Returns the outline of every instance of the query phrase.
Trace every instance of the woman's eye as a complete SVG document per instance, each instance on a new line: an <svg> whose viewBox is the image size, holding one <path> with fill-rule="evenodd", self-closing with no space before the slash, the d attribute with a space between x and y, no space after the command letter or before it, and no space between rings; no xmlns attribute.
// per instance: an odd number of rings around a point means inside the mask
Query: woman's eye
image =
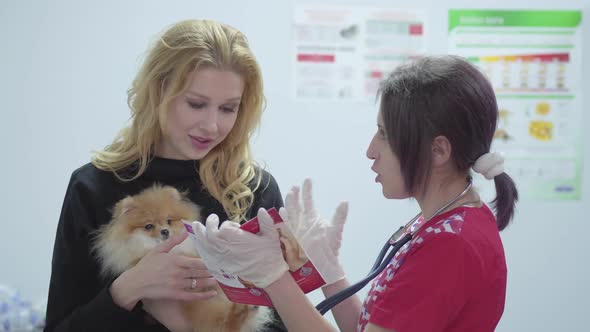
<svg viewBox="0 0 590 332"><path fill-rule="evenodd" d="M146 224L144 227L145 229L149 231L153 229L155 227L151 224Z"/></svg>
<svg viewBox="0 0 590 332"><path fill-rule="evenodd" d="M223 107L222 110L227 113L231 113L235 112L236 108L234 107Z"/></svg>
<svg viewBox="0 0 590 332"><path fill-rule="evenodd" d="M207 105L203 103L200 103L188 102L188 104L191 108L196 109L201 109L205 107Z"/></svg>

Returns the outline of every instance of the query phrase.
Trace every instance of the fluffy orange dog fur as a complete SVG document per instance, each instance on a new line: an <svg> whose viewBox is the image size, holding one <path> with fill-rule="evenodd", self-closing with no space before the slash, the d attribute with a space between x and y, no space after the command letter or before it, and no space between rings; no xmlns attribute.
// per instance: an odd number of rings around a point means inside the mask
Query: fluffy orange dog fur
<svg viewBox="0 0 590 332"><path fill-rule="evenodd" d="M133 266L153 248L173 235L184 231L182 220L189 221L200 220L200 208L188 200L185 195L174 188L169 186L154 185L134 196L129 196L116 203L113 211L112 220L101 228L96 235L94 245L94 251L100 260L103 277L116 277ZM207 301L195 301L182 304L183 314L193 327L192 331L213 331L244 332L255 331L259 329L270 320L269 308L234 303L228 300L221 289L217 286L217 296ZM199 257L188 239L176 246L172 251L186 256Z"/></svg>

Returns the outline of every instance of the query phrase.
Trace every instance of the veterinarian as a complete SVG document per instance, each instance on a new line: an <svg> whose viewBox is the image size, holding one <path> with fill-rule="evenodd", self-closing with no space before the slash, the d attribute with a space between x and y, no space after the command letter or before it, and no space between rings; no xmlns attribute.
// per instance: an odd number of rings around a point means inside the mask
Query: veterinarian
<svg viewBox="0 0 590 332"><path fill-rule="evenodd" d="M203 215L216 214L222 218L238 222L254 217L259 208L281 207L283 203L278 186L271 174L261 169L251 158L249 136L259 125L264 102L261 71L244 35L232 27L212 21L189 20L176 23L163 32L151 47L128 92L128 103L131 110L130 125L122 129L110 145L95 154L90 162L74 171L68 185L56 233L46 317L45 332L118 331L169 331L151 315L163 311L176 301L206 300L216 296L215 291L196 291L216 284L201 259L176 256L168 251L186 238L186 233L165 242L142 259L136 265L113 280L105 280L99 276L100 264L91 250L94 232L111 219L111 210L116 202L156 183L173 186L180 191L187 191L190 200L201 207ZM269 331L283 331L283 327L279 320Z"/></svg>
<svg viewBox="0 0 590 332"><path fill-rule="evenodd" d="M373 161L372 169L385 197L391 199L414 198L422 211L392 240L409 239L394 256L384 262L384 269L375 278L363 303L355 294L334 307L332 312L341 331L389 332L473 331L490 332L495 330L504 310L507 270L503 247L499 232L505 228L513 217L517 193L514 182L504 171L502 156L490 150L498 116L496 100L491 84L473 65L458 56L425 57L397 68L382 82L376 132L367 149L367 157ZM243 231L228 221L218 228L220 217L213 215L207 218L206 227L199 223L193 225L199 241L199 251L206 262L213 262L227 272L249 280L266 291L290 331L335 331L304 295L289 273L280 250L261 250L259 255L246 261L242 251L235 247L235 242L252 248L258 247L273 248L272 241L277 242L272 221L264 209L258 212L261 230L257 235ZM340 206L332 221L324 220L314 208L311 192L311 181L306 181L301 199L299 188L295 188L287 195L286 206L281 215L328 284L322 289L328 298L349 286L338 258L343 226L346 219L346 204ZM497 196L491 209L483 203L471 184L471 170L495 182ZM371 220L359 220L369 227ZM391 234L396 230L377 230Z"/></svg>

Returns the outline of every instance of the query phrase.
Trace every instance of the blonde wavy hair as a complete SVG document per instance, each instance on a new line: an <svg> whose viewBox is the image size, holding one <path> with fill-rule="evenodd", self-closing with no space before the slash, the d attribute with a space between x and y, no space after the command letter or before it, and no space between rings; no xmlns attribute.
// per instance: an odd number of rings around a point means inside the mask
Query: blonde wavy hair
<svg viewBox="0 0 590 332"><path fill-rule="evenodd" d="M229 217L235 221L244 221L246 213L252 204L255 190L260 186L261 176L257 172L257 167L251 156L249 139L259 124L264 104L263 85L261 71L244 35L235 28L210 20L186 20L174 24L164 32L150 49L143 64L128 91L128 104L132 112L130 124L119 132L112 144L93 154L92 163L99 169L112 172L123 181L131 181L141 176L146 170L150 161L153 157L154 147L162 139L170 103L185 90L188 75L198 69L206 67L233 71L241 75L245 85L235 125L223 141L200 160L199 175L205 189L221 203ZM130 175L122 171L137 162L139 167Z"/></svg>

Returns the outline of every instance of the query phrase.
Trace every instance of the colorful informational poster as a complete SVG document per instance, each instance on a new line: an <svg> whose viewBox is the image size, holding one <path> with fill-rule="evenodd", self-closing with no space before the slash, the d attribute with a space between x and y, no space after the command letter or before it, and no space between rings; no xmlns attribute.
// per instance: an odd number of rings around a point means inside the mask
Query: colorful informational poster
<svg viewBox="0 0 590 332"><path fill-rule="evenodd" d="M408 59L424 54L424 15L416 11L380 8L303 6L295 8L294 17L294 50L293 57L294 97L300 100L350 101L375 100L378 85L385 74Z"/></svg>
<svg viewBox="0 0 590 332"><path fill-rule="evenodd" d="M500 116L492 150L504 152L506 157L506 171L516 180L522 197L536 199L579 199L581 195L582 162L583 158L581 124L582 120L581 97L582 41L581 34L581 11L513 10L449 10L449 53L465 56L488 76L496 92Z"/></svg>

